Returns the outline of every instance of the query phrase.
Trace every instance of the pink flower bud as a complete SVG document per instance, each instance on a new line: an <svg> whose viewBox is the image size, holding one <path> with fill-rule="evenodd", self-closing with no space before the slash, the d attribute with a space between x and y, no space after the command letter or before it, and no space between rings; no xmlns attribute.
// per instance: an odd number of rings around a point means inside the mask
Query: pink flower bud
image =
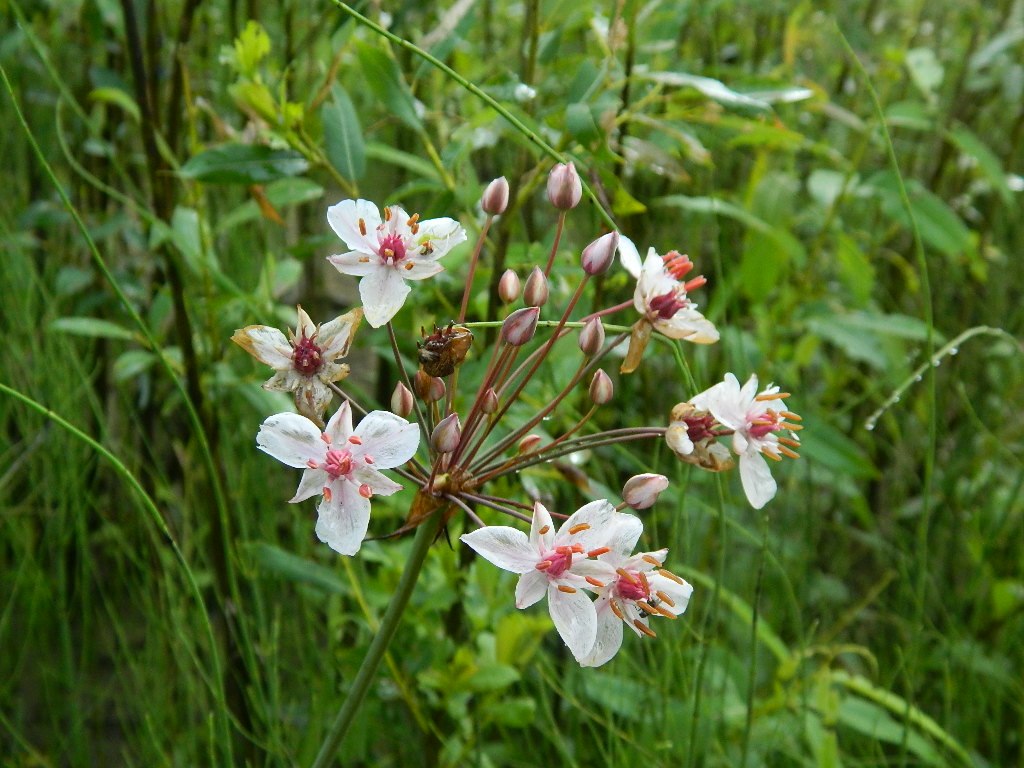
<svg viewBox="0 0 1024 768"><path fill-rule="evenodd" d="M519 277L513 270L509 269L502 274L498 284L498 294L500 298L504 303L509 304L515 301L519 295L521 286Z"/></svg>
<svg viewBox="0 0 1024 768"><path fill-rule="evenodd" d="M483 394L480 407L483 412L488 415L496 412L499 404L498 397L493 387L489 387Z"/></svg>
<svg viewBox="0 0 1024 768"><path fill-rule="evenodd" d="M535 334L540 312L539 307L530 306L517 310L509 315L502 324L502 337L504 341L512 346L521 346L529 342Z"/></svg>
<svg viewBox="0 0 1024 768"><path fill-rule="evenodd" d="M444 380L431 376L421 369L418 369L413 379L413 388L417 396L426 402L435 402L444 397L445 391Z"/></svg>
<svg viewBox="0 0 1024 768"><path fill-rule="evenodd" d="M605 333L600 319L595 317L588 320L580 332L578 340L579 346L585 355L592 356L598 353L604 344L605 338Z"/></svg>
<svg viewBox="0 0 1024 768"><path fill-rule="evenodd" d="M612 381L602 369L598 369L595 373L590 384L589 393L591 399L595 404L600 405L605 404L611 400L614 393L614 389Z"/></svg>
<svg viewBox="0 0 1024 768"><path fill-rule="evenodd" d="M431 445L434 450L440 453L451 453L457 448L461 439L461 424L457 413L452 413L436 425L431 435Z"/></svg>
<svg viewBox="0 0 1024 768"><path fill-rule="evenodd" d="M401 417L405 418L412 412L414 405L413 394L402 382L398 382L392 394L390 403L392 412Z"/></svg>
<svg viewBox="0 0 1024 768"><path fill-rule="evenodd" d="M557 164L550 173L547 182L547 196L552 205L560 210L570 210L578 205L582 196L582 185L574 164L571 162L567 164Z"/></svg>
<svg viewBox="0 0 1024 768"><path fill-rule="evenodd" d="M656 502L661 492L665 490L669 484L668 478L659 474L646 473L631 477L624 485L622 495L624 502L629 506L637 510L649 508Z"/></svg>
<svg viewBox="0 0 1024 768"><path fill-rule="evenodd" d="M581 265L584 271L591 276L605 273L613 263L619 240L619 232L612 231L596 239L583 250L581 258Z"/></svg>
<svg viewBox="0 0 1024 768"><path fill-rule="evenodd" d="M502 176L491 181L486 188L481 199L481 206L484 212L490 214L495 215L504 213L509 200L509 185L507 180Z"/></svg>
<svg viewBox="0 0 1024 768"><path fill-rule="evenodd" d="M517 452L518 455L523 455L534 451L542 441L542 436L535 434L530 434L521 439L518 445Z"/></svg>
<svg viewBox="0 0 1024 768"><path fill-rule="evenodd" d="M523 294L524 302L527 306L534 307L538 307L542 306L547 302L549 294L548 280L543 271L539 267L535 267L526 281Z"/></svg>

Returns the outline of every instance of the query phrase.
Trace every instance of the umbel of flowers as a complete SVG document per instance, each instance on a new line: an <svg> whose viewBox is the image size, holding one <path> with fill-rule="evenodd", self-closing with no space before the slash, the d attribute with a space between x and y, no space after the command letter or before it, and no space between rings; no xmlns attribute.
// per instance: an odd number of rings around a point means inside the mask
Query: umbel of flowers
<svg viewBox="0 0 1024 768"><path fill-rule="evenodd" d="M563 308L550 304L549 279L569 212L581 202L582 184L572 163L556 165L548 178L547 197L559 216L550 255L524 278L508 270L497 283L502 306L499 318L466 318L476 272L494 217L505 213L510 196L505 178L489 183L480 201L484 218L470 257L458 317L424 335L416 347L417 370L407 370L392 322L417 284L444 270L443 259L468 236L455 218L422 219L394 204L380 209L368 200L344 200L328 208L326 219L345 247L327 260L342 273L358 278L362 306L319 326L299 307L297 328L287 337L275 328L254 325L237 331L232 340L275 371L264 388L294 393L296 412L272 415L259 427L257 447L302 474L292 504L318 497L316 537L343 555L356 555L369 529L372 500L410 486L417 491L399 534L433 520L469 529L459 539L491 563L518 575L514 604L523 610L545 599L556 630L579 664L596 667L609 661L622 645L625 626L639 637L655 637L652 619L675 619L686 610L693 587L664 567L667 549L634 552L644 529L640 518L624 510L649 509L669 483L663 475L643 474L626 480L619 505L604 499L586 501L571 515L552 513L537 499L504 498L489 491L491 481L575 452L635 440L664 440L682 460L709 471L726 471L738 464L743 489L752 506L762 508L777 492L766 461L797 456L799 416L781 405L788 394L771 385L759 392L756 375L741 386L733 374L674 408L668 426L624 424L601 430L589 424L597 409L614 400L614 383L604 363L620 347L627 349L618 369L624 375L638 368L653 334L706 345L718 341L718 332L690 295L706 284L687 255L650 248L642 261L634 243L614 230L598 237L581 252L579 284ZM399 372L389 410L372 410L341 388L349 367L343 362L362 318L386 334ZM631 300L583 316L575 310L593 278L611 269L617 255L636 283ZM513 418L513 407L554 355L576 354L576 368L548 402L528 417ZM554 437L542 436L540 427L573 393L591 402L583 415ZM459 391L460 370L467 360L484 367L471 392ZM474 333L481 323L501 323L488 350ZM606 318L625 318L628 330L606 339ZM486 524L495 515L505 515L510 525ZM335 394L341 403L326 417Z"/></svg>

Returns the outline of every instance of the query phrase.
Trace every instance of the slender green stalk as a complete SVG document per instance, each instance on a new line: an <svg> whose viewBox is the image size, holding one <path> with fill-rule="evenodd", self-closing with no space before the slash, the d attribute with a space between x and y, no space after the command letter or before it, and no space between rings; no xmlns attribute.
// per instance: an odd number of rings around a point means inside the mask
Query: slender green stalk
<svg viewBox="0 0 1024 768"><path fill-rule="evenodd" d="M423 565L428 551L440 528L442 515L435 512L419 527L410 553L396 590L352 684L351 688L330 729L311 768L325 768L330 765L343 739L366 695L378 668L397 629Z"/></svg>
<svg viewBox="0 0 1024 768"><path fill-rule="evenodd" d="M567 158L526 125L496 100L478 86L432 55L409 41L389 31L340 0L330 0L334 5L382 37L422 58L492 108L512 126L547 155L558 162L563 163L567 162ZM619 228L610 213L606 211L598 197L585 180L581 179L584 191L593 203L598 214L612 230Z"/></svg>

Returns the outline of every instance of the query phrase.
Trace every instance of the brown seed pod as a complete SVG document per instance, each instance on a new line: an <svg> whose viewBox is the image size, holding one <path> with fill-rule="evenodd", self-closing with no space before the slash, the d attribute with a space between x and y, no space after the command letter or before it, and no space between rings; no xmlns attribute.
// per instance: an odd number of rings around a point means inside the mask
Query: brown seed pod
<svg viewBox="0 0 1024 768"><path fill-rule="evenodd" d="M464 360L472 344L474 337L472 332L466 327L450 322L446 327L440 328L434 325L434 333L428 335L423 331L425 338L418 345L418 359L424 372L431 376L439 378L449 376Z"/></svg>

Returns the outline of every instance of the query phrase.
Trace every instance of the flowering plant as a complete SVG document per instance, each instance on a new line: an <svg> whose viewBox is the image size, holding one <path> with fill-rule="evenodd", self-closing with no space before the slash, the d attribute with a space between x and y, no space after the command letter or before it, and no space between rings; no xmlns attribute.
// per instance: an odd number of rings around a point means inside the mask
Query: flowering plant
<svg viewBox="0 0 1024 768"><path fill-rule="evenodd" d="M737 455L743 489L754 508L763 507L777 492L765 458L796 457L798 415L775 407L787 395L773 385L758 393L755 375L741 388L734 374L673 408L669 425L618 425L612 429L593 428L591 419L600 407L614 400L614 382L601 365L625 348L620 375L637 370L653 332L671 339L710 345L719 339L718 329L697 308L689 293L707 284L704 276L685 278L694 266L688 256L671 250L662 257L652 246L642 263L634 242L614 231L599 236L581 252L579 282L562 310L552 309L550 278L567 216L582 198L582 183L572 163L557 165L548 178L547 198L558 213L556 234L545 266L537 265L524 282L510 269L496 283L502 307L498 319L469 320L469 300L492 221L507 210L510 196L506 179L491 181L480 200L484 216L469 262L458 317L424 334L416 347L417 371L407 370L393 320L413 291L408 281L423 281L445 270L439 261L468 237L454 218L421 219L394 204L382 210L367 200L344 200L328 208L327 221L349 250L328 259L341 273L357 277L363 305L319 328L299 308L299 325L289 341L277 330L255 325L236 332L234 341L277 371L265 387L295 392L298 412L270 415L259 429L257 447L287 465L304 470L293 504L320 495L316 536L342 555L355 555L369 529L371 500L410 486L416 493L398 534L420 529L403 580L360 673L366 685L382 656L429 548L443 527L471 528L459 539L492 564L518 575L514 605L524 610L545 598L557 633L581 666L599 666L611 660L623 645L623 624L640 637L656 637L651 618L676 618L685 611L694 588L664 567L667 548L633 554L644 527L639 517L625 511L650 509L670 484L665 476L646 472L625 480L621 503L592 498L570 515L551 513L541 500L499 496L488 487L525 469L589 449L635 440L664 440L683 461L714 472L732 469ZM338 385L349 369L336 361L347 353L362 314L373 328L385 328L399 375L388 410L370 410ZM573 317L592 279L610 271L617 254L637 284L629 301ZM580 349L575 370L547 403L526 411L515 408L545 365L567 356L570 336ZM574 394L590 401L585 413L560 434L548 437L540 425ZM326 747L338 744L366 687L353 689ZM460 370L471 357L485 369L469 393L459 391ZM529 525L529 534L515 525L486 524L483 516L496 513ZM632 325L612 326L606 320L618 311L630 313ZM322 418L334 393L342 402L324 426ZM353 429L353 410L363 415Z"/></svg>

